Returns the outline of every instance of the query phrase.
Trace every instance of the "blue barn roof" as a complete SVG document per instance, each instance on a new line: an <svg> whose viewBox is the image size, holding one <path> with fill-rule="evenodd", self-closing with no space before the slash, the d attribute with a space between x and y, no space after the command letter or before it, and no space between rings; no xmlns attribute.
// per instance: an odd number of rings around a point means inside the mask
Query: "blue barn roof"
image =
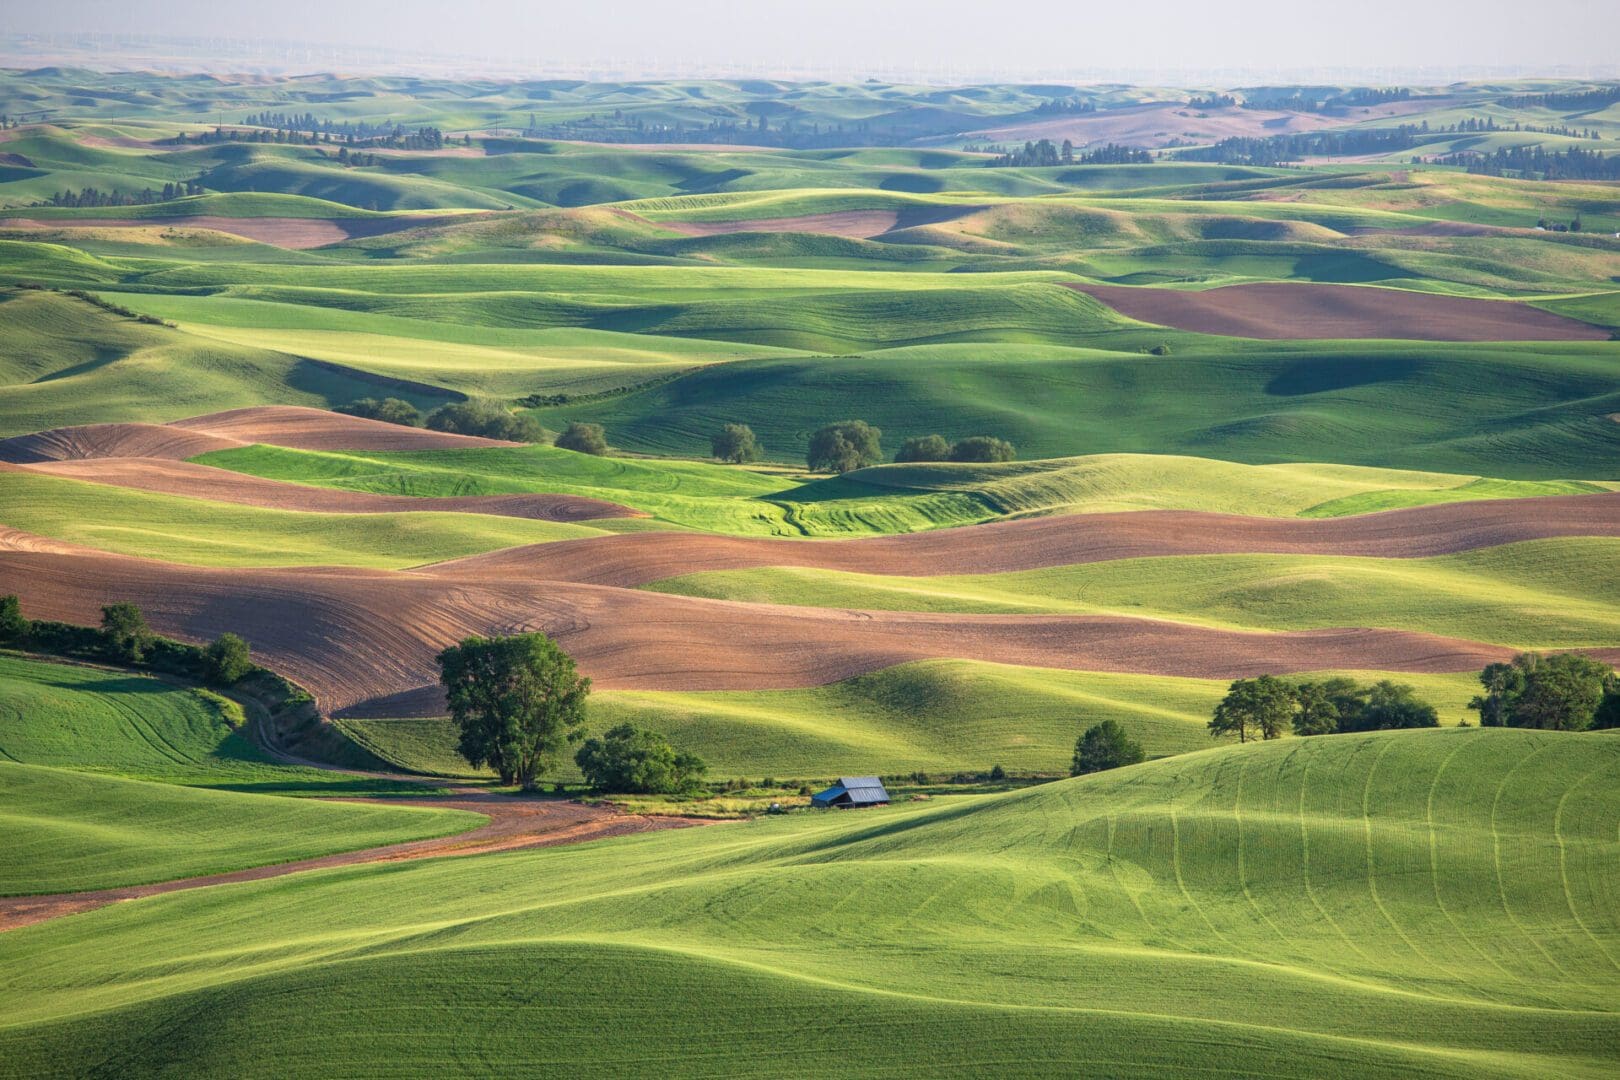
<svg viewBox="0 0 1620 1080"><path fill-rule="evenodd" d="M842 777L831 787L812 796L812 805L819 806L845 805L850 806L861 806L882 804L891 801L883 783L875 776L861 777Z"/></svg>

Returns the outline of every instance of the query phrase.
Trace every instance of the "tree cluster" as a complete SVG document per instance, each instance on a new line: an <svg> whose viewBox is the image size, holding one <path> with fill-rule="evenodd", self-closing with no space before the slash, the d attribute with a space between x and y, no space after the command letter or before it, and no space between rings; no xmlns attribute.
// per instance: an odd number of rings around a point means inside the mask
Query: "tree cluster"
<svg viewBox="0 0 1620 1080"><path fill-rule="evenodd" d="M1544 108L1572 112L1583 112L1597 110L1620 101L1620 84L1582 92L1560 92L1505 97L1499 102L1503 107L1512 109L1525 108Z"/></svg>
<svg viewBox="0 0 1620 1080"><path fill-rule="evenodd" d="M1326 131L1253 137L1237 136L1223 139L1211 146L1177 150L1173 155L1178 160L1261 166L1270 166L1307 157L1329 157L1385 153L1409 149L1419 142L1422 129L1413 125L1403 125L1395 129L1370 129L1363 131Z"/></svg>
<svg viewBox="0 0 1620 1080"><path fill-rule="evenodd" d="M983 463L1007 462L1016 459L1016 451L1012 444L1002 439L984 435L969 437L950 444L938 433L924 436L907 438L896 455L895 462L905 463L945 461Z"/></svg>
<svg viewBox="0 0 1620 1080"><path fill-rule="evenodd" d="M808 467L813 471L844 473L879 463L882 459L881 430L862 420L846 420L824 426L811 435L806 459Z"/></svg>
<svg viewBox="0 0 1620 1080"><path fill-rule="evenodd" d="M333 411L341 414L377 420L402 426L421 427L423 422L421 413L413 404L402 399L390 397L380 400L368 397L355 400L345 405L336 407Z"/></svg>
<svg viewBox="0 0 1620 1080"><path fill-rule="evenodd" d="M1033 114L1044 116L1089 114L1097 111L1096 102L1075 98L1049 99L1036 106Z"/></svg>
<svg viewBox="0 0 1620 1080"><path fill-rule="evenodd" d="M546 433L533 418L515 413L498 402L485 399L475 399L442 406L427 417L426 426L433 430L519 442L539 443L545 441Z"/></svg>
<svg viewBox="0 0 1620 1080"><path fill-rule="evenodd" d="M1492 152L1465 151L1429 159L1431 163L1463 167L1471 174L1529 179L1620 181L1620 155L1608 156L1601 150L1590 150L1574 147L1549 152L1540 145L1525 147L1501 147Z"/></svg>
<svg viewBox="0 0 1620 1080"><path fill-rule="evenodd" d="M1059 147L1046 138L1038 141L1026 141L1023 148L1005 151L988 163L991 167L1046 167L1062 165L1149 164L1154 160L1147 150L1110 143L1102 147L1076 154L1072 141L1065 139Z"/></svg>
<svg viewBox="0 0 1620 1080"><path fill-rule="evenodd" d="M1387 680L1364 686L1348 678L1333 678L1318 682L1291 682L1269 675L1235 680L1207 723L1212 736L1237 735L1242 743L1252 737L1267 740L1279 738L1289 732L1302 736L1438 726L1438 716L1433 706L1417 698L1412 687Z"/></svg>
<svg viewBox="0 0 1620 1080"><path fill-rule="evenodd" d="M1186 103L1189 108L1205 110L1236 107L1238 103L1237 99L1229 94L1220 95L1212 94L1207 97L1194 96Z"/></svg>
<svg viewBox="0 0 1620 1080"><path fill-rule="evenodd" d="M206 191L200 182L190 180L174 183L165 183L161 189L147 187L138 192L104 191L89 185L76 192L69 190L55 192L45 201L36 205L57 207L86 208L144 205L168 201L189 196L202 194Z"/></svg>
<svg viewBox="0 0 1620 1080"><path fill-rule="evenodd" d="M599 424L576 422L571 422L565 430L556 437L554 445L559 448L592 455L601 456L607 453L608 448L603 427Z"/></svg>
<svg viewBox="0 0 1620 1080"><path fill-rule="evenodd" d="M1070 776L1077 776L1139 763L1146 759L1145 752L1139 743L1132 739L1116 721L1109 719L1087 729L1077 741L1071 765Z"/></svg>
<svg viewBox="0 0 1620 1080"><path fill-rule="evenodd" d="M253 664L248 643L236 634L225 632L208 645L200 647L161 637L151 630L139 606L129 602L118 602L102 607L100 625L96 628L28 619L23 612L17 595L0 596L0 647L27 649L50 654L108 661L131 667L141 667L192 677L220 687L231 687L252 673L263 671Z"/></svg>
<svg viewBox="0 0 1620 1080"><path fill-rule="evenodd" d="M711 441L712 455L719 461L734 464L744 464L759 461L763 453L755 434L748 425L727 422Z"/></svg>
<svg viewBox="0 0 1620 1080"><path fill-rule="evenodd" d="M632 794L678 794L692 791L699 787L707 766L697 755L676 751L664 735L626 723L614 727L601 736L587 739L575 754L575 762L588 784L599 791Z"/></svg>
<svg viewBox="0 0 1620 1080"><path fill-rule="evenodd" d="M1547 656L1536 653L1523 653L1506 663L1494 663L1483 669L1478 678L1485 692L1472 699L1470 707L1479 713L1481 726L1503 726L1572 731L1620 727L1620 680L1611 666L1578 654L1566 653Z"/></svg>

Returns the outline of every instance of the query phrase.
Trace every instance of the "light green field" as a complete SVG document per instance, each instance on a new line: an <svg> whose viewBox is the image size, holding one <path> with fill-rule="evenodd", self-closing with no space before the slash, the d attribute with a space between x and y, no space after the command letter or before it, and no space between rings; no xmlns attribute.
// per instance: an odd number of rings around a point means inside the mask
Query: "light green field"
<svg viewBox="0 0 1620 1080"><path fill-rule="evenodd" d="M0 521L25 531L120 553L168 561L217 566L341 565L380 568L403 568L507 547L603 534L601 530L579 525L469 513L419 512L372 514L311 513L222 503L38 474L9 473L0 489Z"/></svg>
<svg viewBox="0 0 1620 1080"><path fill-rule="evenodd" d="M7 842L0 846L0 895L65 892L126 886L229 871L465 831L482 824L483 816L462 811L364 805L199 789L8 762L0 762L0 820Z"/></svg>
<svg viewBox="0 0 1620 1080"><path fill-rule="evenodd" d="M596 458L540 447L392 453L320 452L256 446L207 453L195 459L201 463L272 479L351 490L418 496L551 492L599 498L641 510L668 524L738 535L830 537L908 532L1034 514L1163 509L1203 510L1263 516L1323 516L1471 498L1514 497L1599 491L1611 485L1578 481L1497 481L1458 475L1313 464L1258 466L1170 455L1108 455L987 465L935 464L881 466L804 484L801 477L684 461Z"/></svg>
<svg viewBox="0 0 1620 1080"><path fill-rule="evenodd" d="M933 660L906 664L821 687L797 690L702 692L597 691L589 701L590 727L597 732L627 721L667 733L675 744L703 756L714 777L824 777L839 773L984 772L998 764L1016 773L1066 774L1078 736L1085 728L1110 718L1123 726L1153 757L1184 753L1213 745L1205 724L1228 686L1224 681L1019 667L962 660ZM457 755L455 729L447 719L336 720L342 730L370 752L405 769L431 774L476 776ZM1473 675L1401 675L1393 676L1438 708L1443 725L1476 718L1466 703L1479 690ZM1369 672L1342 672L1363 682L1390 676ZM571 765L555 778L575 779Z"/></svg>
<svg viewBox="0 0 1620 1080"><path fill-rule="evenodd" d="M421 785L377 779L327 769L282 764L247 737L242 705L219 694L121 670L45 661L0 652L0 760L122 776L127 778L258 793L352 796L431 793Z"/></svg>
<svg viewBox="0 0 1620 1080"><path fill-rule="evenodd" d="M784 1073L835 1052L855 1076L945 1071L1035 1075L1598 1077L1612 1075L1620 1039L1617 907L1620 742L1600 736L1480 729L1341 736L1217 750L1011 793L844 814L811 814L485 858L357 867L144 900L0 936L0 1044L11 1075L71 1075L110 1058L143 1073L181 1064L192 1075L406 1075L472 1059L541 1062L545 1072L580 1076ZM184 1021L209 1003L207 1031Z"/></svg>
<svg viewBox="0 0 1620 1080"><path fill-rule="evenodd" d="M1292 630L1352 626L1415 630L1526 649L1620 646L1620 582L1611 570L1620 563L1620 540L1605 538L1559 538L1485 548L1454 555L1421 559L1385 559L1337 556L1219 555L1125 559L1004 574L925 577L896 577L799 568L764 568L696 573L649 585L655 591L745 602L869 610L902 610L980 614L1060 614L1117 615L1168 620L1239 630Z"/></svg>

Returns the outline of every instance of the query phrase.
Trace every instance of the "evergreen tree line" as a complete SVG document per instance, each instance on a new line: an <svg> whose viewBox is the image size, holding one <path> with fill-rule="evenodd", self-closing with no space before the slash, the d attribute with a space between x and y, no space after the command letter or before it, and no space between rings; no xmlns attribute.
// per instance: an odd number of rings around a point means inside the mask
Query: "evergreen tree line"
<svg viewBox="0 0 1620 1080"><path fill-rule="evenodd" d="M1094 113L1098 110L1095 102L1073 98L1065 99L1051 99L1043 102L1032 111L1038 115L1073 115Z"/></svg>
<svg viewBox="0 0 1620 1080"><path fill-rule="evenodd" d="M1315 156L1344 156L1383 153L1408 149L1418 143L1422 129L1411 124L1394 129L1371 129L1364 131L1316 132L1256 137L1231 137L1217 142L1213 146L1179 150L1173 155L1179 160L1262 166L1268 166Z"/></svg>
<svg viewBox="0 0 1620 1080"><path fill-rule="evenodd" d="M316 146L337 143L343 146L415 150L434 150L443 148L447 143L443 130L433 127L421 127L411 131L400 125L394 125L367 135L318 130L306 130L291 128L254 128L249 130L216 128L212 132L182 133L164 141L164 145L207 145L231 142L236 143ZM461 145L471 145L470 135L463 135Z"/></svg>
<svg viewBox="0 0 1620 1080"><path fill-rule="evenodd" d="M1493 152L1466 151L1427 159L1430 163L1463 167L1470 174L1529 179L1558 180L1588 180L1609 181L1620 180L1620 155L1606 156L1602 150L1586 150L1576 147L1550 152L1538 145L1529 147L1499 148Z"/></svg>
<svg viewBox="0 0 1620 1080"><path fill-rule="evenodd" d="M1620 83L1598 89L1582 92L1550 93L1535 95L1522 95L1503 98L1500 103L1506 108L1523 108L1542 107L1561 110L1581 111L1599 109L1620 101Z"/></svg>
<svg viewBox="0 0 1620 1080"><path fill-rule="evenodd" d="M93 187L86 187L76 192L70 190L55 192L46 200L35 205L42 206L80 208L91 208L142 205L168 201L193 195L203 194L205 190L201 182L190 180L174 183L165 183L161 189L145 188L138 192L106 191Z"/></svg>
<svg viewBox="0 0 1620 1080"><path fill-rule="evenodd" d="M1059 147L1046 138L1038 141L1026 141L1022 149L1004 150L989 165L993 167L1038 167L1079 164L1083 165L1106 164L1147 164L1153 161L1152 155L1146 150L1109 143L1103 147L1077 154L1071 141L1065 139Z"/></svg>
<svg viewBox="0 0 1620 1080"><path fill-rule="evenodd" d="M1236 98L1230 94L1222 95L1211 94L1207 97L1192 97L1187 103L1188 107L1196 109L1214 109L1235 107L1238 103Z"/></svg>
<svg viewBox="0 0 1620 1080"><path fill-rule="evenodd" d="M531 113L529 125L522 130L523 138L569 140L611 143L640 143L659 144L682 143L763 145L788 149L822 149L869 145L888 145L893 139L872 131L868 123L823 125L818 122L787 121L773 126L764 115L753 121L717 119L704 124L649 123L639 116L625 117L618 110L612 119L591 116L544 125Z"/></svg>

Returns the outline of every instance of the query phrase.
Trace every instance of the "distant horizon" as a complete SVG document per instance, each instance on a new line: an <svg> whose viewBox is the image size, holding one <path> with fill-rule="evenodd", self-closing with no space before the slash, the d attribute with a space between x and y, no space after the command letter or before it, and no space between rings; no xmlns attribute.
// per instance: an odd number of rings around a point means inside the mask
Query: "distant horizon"
<svg viewBox="0 0 1620 1080"><path fill-rule="evenodd" d="M0 67L21 71L53 66L79 67L104 73L151 71L185 74L296 77L320 75L380 77L475 78L508 81L583 79L588 81L769 80L787 82L858 83L869 80L918 85L953 86L1049 83L1068 85L1126 85L1143 87L1236 89L1248 86L1352 83L1383 86L1437 87L1490 80L1620 80L1620 64L1399 66L1373 65L1176 68L1151 66L1036 68L830 64L705 61L660 61L622 57L534 58L465 55L452 52L334 44L330 42L68 32L0 35Z"/></svg>

